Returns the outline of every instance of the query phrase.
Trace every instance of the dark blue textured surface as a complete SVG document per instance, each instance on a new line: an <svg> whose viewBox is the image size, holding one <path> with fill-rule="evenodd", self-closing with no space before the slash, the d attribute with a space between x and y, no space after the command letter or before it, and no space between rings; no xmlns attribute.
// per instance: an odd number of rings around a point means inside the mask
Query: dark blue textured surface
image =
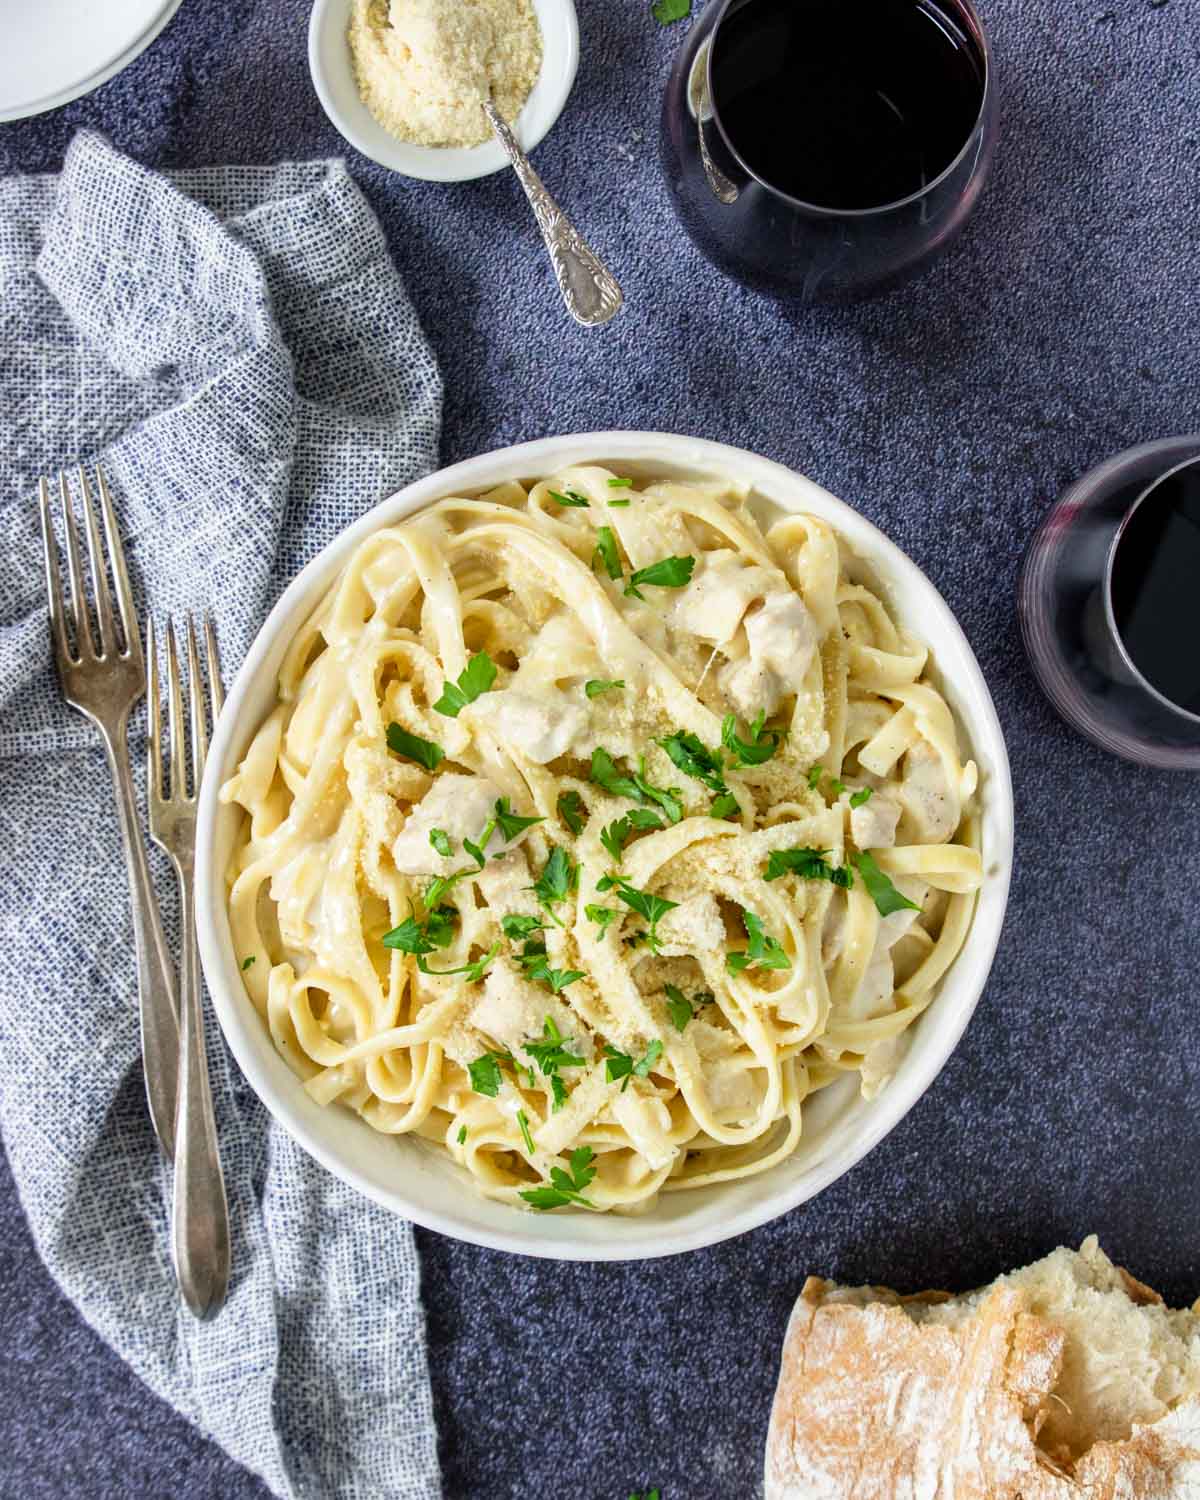
<svg viewBox="0 0 1200 1500"><path fill-rule="evenodd" d="M656 160L657 101L678 31L660 33L640 0L583 0L583 69L566 113L536 162L623 279L629 306L609 330L585 334L563 317L516 184L505 177L445 188L402 181L351 155L351 167L379 212L447 379L445 460L550 432L612 426L670 428L739 443L800 468L878 521L929 573L959 613L996 695L1014 763L1019 835L1013 903L993 979L964 1042L926 1099L871 1157L809 1207L740 1241L677 1261L624 1268L559 1267L514 1260L420 1235L448 1500L516 1500L548 1494L615 1500L657 1482L665 1500L748 1500L755 1492L783 1319L805 1273L961 1288L1097 1228L1111 1252L1179 1302L1200 1292L1195 1165L1200 1144L1200 1028L1197 979L1200 780L1128 768L1071 736L1038 697L1019 650L1013 608L1014 574L1030 530L1060 487L1109 453L1155 436L1200 429L1200 7L1195 0L990 0L1005 119L995 176L965 237L918 285L856 309L792 314L719 278L682 238L671 219ZM0 1206L0 1496L238 1500L265 1492L151 1397L64 1305L39 1267L6 1178ZM73 129L87 122L153 165L267 160L340 151L307 81L304 0L189 0L150 52L95 95L39 120L0 126L0 170L55 171Z"/></svg>

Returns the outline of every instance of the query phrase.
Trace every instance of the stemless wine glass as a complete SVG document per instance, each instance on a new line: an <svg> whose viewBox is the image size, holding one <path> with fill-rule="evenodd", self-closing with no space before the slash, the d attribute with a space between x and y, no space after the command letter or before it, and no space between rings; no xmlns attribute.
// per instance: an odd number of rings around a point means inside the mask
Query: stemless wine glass
<svg viewBox="0 0 1200 1500"><path fill-rule="evenodd" d="M986 179L997 134L997 98L990 44L972 0L919 0L921 11L961 49L977 80L977 112L964 116L957 150L931 180L896 200L851 207L830 204L854 200L854 191L827 193L828 202L809 202L790 195L747 161L746 142L723 116L734 114L731 78L738 50L757 26L769 27L771 0L713 0L691 30L670 74L663 109L661 147L668 187L683 226L704 254L737 280L805 302L858 297L895 283L915 272L952 240L972 211ZM861 25L861 37L869 37L878 0L825 0L841 19ZM905 60L896 57L898 80L927 111L943 107L935 81L904 77ZM798 153L824 151L837 172L837 122L832 122L820 142L807 140L799 122L793 149ZM882 90L875 96L892 105Z"/></svg>
<svg viewBox="0 0 1200 1500"><path fill-rule="evenodd" d="M1114 570L1131 533L1130 522L1165 491L1165 483L1200 462L1200 434L1155 442L1131 449L1099 466L1067 490L1047 514L1033 538L1023 566L1018 589L1018 613L1025 646L1037 679L1056 710L1071 726L1098 745L1126 759L1157 768L1200 770L1200 715L1166 697L1139 669L1122 634L1113 590ZM1194 649L1193 642L1181 638L1180 651Z"/></svg>

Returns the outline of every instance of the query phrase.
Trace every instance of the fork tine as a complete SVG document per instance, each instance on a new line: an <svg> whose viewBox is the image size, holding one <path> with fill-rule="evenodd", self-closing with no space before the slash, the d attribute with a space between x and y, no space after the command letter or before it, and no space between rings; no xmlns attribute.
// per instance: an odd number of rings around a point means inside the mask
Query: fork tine
<svg viewBox="0 0 1200 1500"><path fill-rule="evenodd" d="M49 484L43 477L39 483L39 505L44 547L45 572L53 641L60 661L68 660L70 655L64 615L59 564L59 555L50 512Z"/></svg>
<svg viewBox="0 0 1200 1500"><path fill-rule="evenodd" d="M206 760L207 750L206 703L196 634L190 610L186 616L187 626L187 648L191 728L193 793L198 794Z"/></svg>
<svg viewBox="0 0 1200 1500"><path fill-rule="evenodd" d="M72 606L71 621L75 636L78 658L89 661L95 654L87 608L73 508L66 474L60 470L59 477L60 500L65 537Z"/></svg>
<svg viewBox="0 0 1200 1500"><path fill-rule="evenodd" d="M213 713L213 729L224 705L224 690L217 639L211 615L205 617L205 638L209 684Z"/></svg>
<svg viewBox="0 0 1200 1500"><path fill-rule="evenodd" d="M148 709L147 769L149 795L152 800L162 800L164 796L161 729L161 695L153 617L147 619L146 658Z"/></svg>
<svg viewBox="0 0 1200 1500"><path fill-rule="evenodd" d="M168 674L168 710L170 753L170 783L169 794L172 799L187 797L185 732L179 664L173 622L168 618L166 630Z"/></svg>
<svg viewBox="0 0 1200 1500"><path fill-rule="evenodd" d="M81 465L78 472L82 495L82 503L94 597L94 605L99 628L100 653L107 657L118 648L105 553L102 546L89 481L85 470Z"/></svg>
<svg viewBox="0 0 1200 1500"><path fill-rule="evenodd" d="M120 621L127 651L136 657L141 655L140 633L120 533L116 522L111 495L103 472L98 466L96 472L108 550L115 582Z"/></svg>

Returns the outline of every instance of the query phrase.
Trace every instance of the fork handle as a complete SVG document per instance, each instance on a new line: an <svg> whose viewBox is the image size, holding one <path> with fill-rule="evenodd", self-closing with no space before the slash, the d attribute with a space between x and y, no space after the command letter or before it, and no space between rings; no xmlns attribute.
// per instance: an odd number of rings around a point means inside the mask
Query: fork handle
<svg viewBox="0 0 1200 1500"><path fill-rule="evenodd" d="M227 1201L219 1155L205 1045L194 907L194 878L190 862L178 864L182 933L180 1058L173 1199L173 1228L176 1271L181 1290L191 1312L201 1321L214 1316L225 1302L230 1274L230 1239Z"/></svg>
<svg viewBox="0 0 1200 1500"><path fill-rule="evenodd" d="M137 967L141 1044L146 1092L151 1120L163 1153L169 1161L174 1153L179 1035L172 965L151 880L134 792L125 721L120 723L113 733L103 732L113 778L124 855L130 887Z"/></svg>

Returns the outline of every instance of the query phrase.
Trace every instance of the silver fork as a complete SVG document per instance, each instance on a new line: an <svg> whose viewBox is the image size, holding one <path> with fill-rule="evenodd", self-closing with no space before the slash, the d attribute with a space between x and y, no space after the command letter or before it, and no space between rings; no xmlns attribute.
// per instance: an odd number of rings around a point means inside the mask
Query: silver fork
<svg viewBox="0 0 1200 1500"><path fill-rule="evenodd" d="M51 629L59 679L67 702L91 719L101 732L112 772L124 855L131 891L137 965L142 1057L149 1111L160 1146L169 1160L173 1154L179 1039L172 965L152 887L134 796L127 740L128 713L145 692L146 676L139 629L109 489L100 470L97 475L107 552L102 546L88 476L81 466L79 474L99 643L98 650L88 609L70 487L65 472L57 476L70 586L70 604L64 602L61 587L59 553L52 519L49 481L41 479L39 492ZM110 567L115 587L116 614L108 580ZM117 638L117 616L123 642Z"/></svg>
<svg viewBox="0 0 1200 1500"><path fill-rule="evenodd" d="M162 720L153 620L148 623L147 648L149 684L148 800L152 838L172 859L178 878L181 918L180 1021L181 1029L173 1205L173 1237L177 1278L190 1311L201 1320L213 1316L225 1302L230 1270L230 1240L227 1203L220 1161L205 1047L194 903L194 855L197 800L207 755L207 735L204 684L193 620L187 615L186 632L192 781L189 789L185 722L179 662L173 626L168 621L166 633L169 743L169 781L164 781L161 738ZM206 654L214 724L225 699L212 623L205 621Z"/></svg>

